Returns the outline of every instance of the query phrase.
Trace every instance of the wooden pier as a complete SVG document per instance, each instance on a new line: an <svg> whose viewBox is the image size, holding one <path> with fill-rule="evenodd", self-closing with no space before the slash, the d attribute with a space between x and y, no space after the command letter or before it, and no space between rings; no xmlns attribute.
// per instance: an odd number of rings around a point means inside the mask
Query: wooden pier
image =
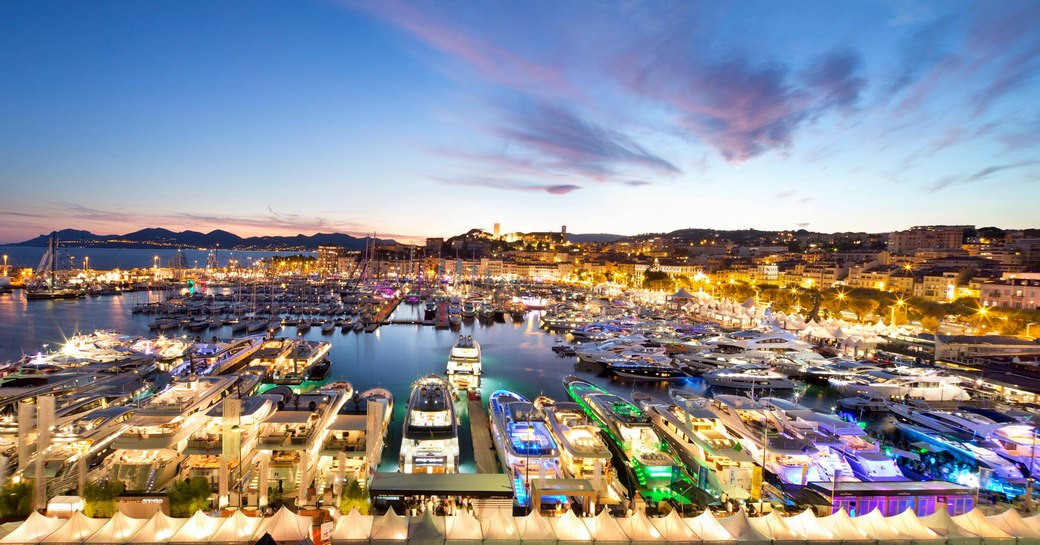
<svg viewBox="0 0 1040 545"><path fill-rule="evenodd" d="M468 410L474 456L478 473L499 473L498 462L492 438L486 410L478 391L470 391L468 399Z"/></svg>

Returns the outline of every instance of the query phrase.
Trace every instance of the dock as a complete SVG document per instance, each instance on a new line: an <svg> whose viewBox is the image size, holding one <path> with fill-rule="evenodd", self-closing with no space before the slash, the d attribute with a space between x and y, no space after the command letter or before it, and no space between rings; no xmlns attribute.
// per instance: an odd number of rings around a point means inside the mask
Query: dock
<svg viewBox="0 0 1040 545"><path fill-rule="evenodd" d="M474 456L478 473L499 473L498 463L493 441L490 434L490 427L486 411L478 391L470 391L468 397L468 410Z"/></svg>
<svg viewBox="0 0 1040 545"><path fill-rule="evenodd" d="M402 301L402 297L395 297L388 302L373 318L365 324L365 331L370 333L375 331L379 326L387 322L389 317L396 309Z"/></svg>

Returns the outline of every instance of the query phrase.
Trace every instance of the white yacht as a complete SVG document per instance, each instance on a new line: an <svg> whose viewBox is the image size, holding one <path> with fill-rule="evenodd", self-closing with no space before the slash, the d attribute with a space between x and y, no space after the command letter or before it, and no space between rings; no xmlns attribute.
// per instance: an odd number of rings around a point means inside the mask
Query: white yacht
<svg viewBox="0 0 1040 545"><path fill-rule="evenodd" d="M514 501L519 506L528 506L530 498L530 483L533 479L562 478L559 453L556 441L550 432L544 415L537 410L531 402L518 394L503 390L497 390L491 394L488 404L489 415L491 420L492 435L500 461L510 476L514 490Z"/></svg>
<svg viewBox="0 0 1040 545"><path fill-rule="evenodd" d="M458 471L460 451L457 426L458 423L449 383L437 375L429 375L413 383L405 417L400 453L400 468L403 473L454 473Z"/></svg>
<svg viewBox="0 0 1040 545"><path fill-rule="evenodd" d="M896 428L904 434L910 441L927 443L932 450L944 452L962 462L969 463L992 472L995 477L1008 482L1019 483L1024 481L1023 473L1015 463L1000 456L992 449L965 441L959 441L918 425L902 422L896 422Z"/></svg>
<svg viewBox="0 0 1040 545"><path fill-rule="evenodd" d="M711 386L718 388L766 390L789 390L795 388L795 383L782 374L772 371L769 367L755 364L745 364L722 369L718 369L704 373L703 378Z"/></svg>
<svg viewBox="0 0 1040 545"><path fill-rule="evenodd" d="M129 422L136 412L136 408L125 406L115 406L91 411L77 419L55 427L50 445L44 453L44 476L48 481L48 489L61 491L75 489L78 478L76 464L83 464L84 469L92 468L107 453L112 441L129 428ZM23 478L33 479L34 464L30 463L24 470Z"/></svg>
<svg viewBox="0 0 1040 545"><path fill-rule="evenodd" d="M575 354L580 362L597 365L604 365L606 361L617 357L623 353L635 356L643 355L652 356L663 356L666 352L665 347L655 346L647 346L647 339L640 336L625 336L597 343L590 346L583 346L575 350Z"/></svg>
<svg viewBox="0 0 1040 545"><path fill-rule="evenodd" d="M137 412L130 422L130 427L111 443L116 452L112 456L111 478L121 481L129 492L154 492L162 490L176 475L178 466L183 458L181 452L186 445L188 438L206 423L205 412L225 395L238 380L238 376L190 377L175 382L165 391L155 396Z"/></svg>
<svg viewBox="0 0 1040 545"><path fill-rule="evenodd" d="M996 452L1003 457L1008 459L1035 474L1040 466L1040 449L1038 449L1037 432L1036 427L1026 424L1009 424L994 430L990 437L991 442L998 446Z"/></svg>
<svg viewBox="0 0 1040 545"><path fill-rule="evenodd" d="M393 412L393 397L390 391L383 388L373 388L360 393L355 392L351 398L344 404L335 420L330 426L330 433L322 448L322 455L329 458L337 473L342 472L344 478L351 478L363 482L380 462ZM343 468L338 467L342 461Z"/></svg>
<svg viewBox="0 0 1040 545"><path fill-rule="evenodd" d="M209 343L196 343L192 349L192 356L200 370L200 374L215 375L223 374L235 371L239 368L248 363L253 354L259 350L264 341L264 336L257 335L229 341L216 341Z"/></svg>
<svg viewBox="0 0 1040 545"><path fill-rule="evenodd" d="M848 423L833 415L821 413L785 399L767 397L759 400L769 409L777 427L792 436L803 439L816 447L818 451L816 458L832 478L836 476L833 470L840 470L836 480L850 480L857 479L865 481L908 481L893 458L886 455L878 445L868 440L866 431L853 423ZM823 460L823 455L830 455L836 452L845 461Z"/></svg>
<svg viewBox="0 0 1040 545"><path fill-rule="evenodd" d="M751 492L755 462L726 429L717 415L708 409L709 399L673 388L668 392L673 404L652 403L648 400L641 403L661 432L690 470L691 475L709 475L705 483L698 484L718 497L723 493L734 495L733 489L737 488Z"/></svg>
<svg viewBox="0 0 1040 545"><path fill-rule="evenodd" d="M898 374L885 371L871 371L854 377L839 379L829 379L829 384L843 394L849 396L866 396L872 398L900 401L907 400L917 400L931 402L953 402L970 400L970 395L960 385L962 378L933 374L925 375L912 375Z"/></svg>
<svg viewBox="0 0 1040 545"><path fill-rule="evenodd" d="M570 402L557 402L545 396L540 396L534 400L535 406L544 413L549 424L549 428L559 448L561 465L564 475L569 478L586 479L593 484L599 495L597 504L620 503L624 494L623 488L617 480L616 472L612 465L612 454L603 440L598 427L587 418L579 404Z"/></svg>
<svg viewBox="0 0 1040 545"><path fill-rule="evenodd" d="M960 438L975 438L984 439L1003 426L984 416L970 412L943 410L935 410L925 407L901 403L891 402L887 404L888 410L899 419L908 422L942 433L950 434Z"/></svg>
<svg viewBox="0 0 1040 545"><path fill-rule="evenodd" d="M482 373L481 347L479 343L470 336L464 336L460 335L451 350L448 358L446 374L451 382L457 387L463 389L479 386L479 377Z"/></svg>

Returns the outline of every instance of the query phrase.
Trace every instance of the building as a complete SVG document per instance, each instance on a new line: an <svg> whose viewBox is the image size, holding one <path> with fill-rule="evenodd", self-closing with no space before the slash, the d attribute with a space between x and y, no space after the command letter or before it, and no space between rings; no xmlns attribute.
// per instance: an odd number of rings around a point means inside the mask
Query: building
<svg viewBox="0 0 1040 545"><path fill-rule="evenodd" d="M334 274L340 271L340 258L346 257L346 251L343 247L337 246L319 246L317 250L318 271L324 274Z"/></svg>
<svg viewBox="0 0 1040 545"><path fill-rule="evenodd" d="M983 283L980 287L981 294L980 303L986 307L992 306L1005 308L1022 309L1040 309L1040 278L1007 278ZM1027 276L1040 276L1040 275L1023 275Z"/></svg>
<svg viewBox="0 0 1040 545"><path fill-rule="evenodd" d="M497 222L493 224L493 235L496 240L501 238L501 224Z"/></svg>
<svg viewBox="0 0 1040 545"><path fill-rule="evenodd" d="M888 247L889 252L895 254L912 254L921 249L958 248L963 244L965 231L974 228L974 226L919 226L903 231L892 232L889 236Z"/></svg>
<svg viewBox="0 0 1040 545"><path fill-rule="evenodd" d="M436 238L426 238L425 244L425 248L427 256L436 257L440 257L444 242L443 238L438 237Z"/></svg>
<svg viewBox="0 0 1040 545"><path fill-rule="evenodd" d="M935 354L936 360L955 361L983 361L996 359L1009 360L1015 357L1033 357L1040 356L1040 343L1020 337L993 335L971 336L960 335L956 336L936 336L936 343Z"/></svg>

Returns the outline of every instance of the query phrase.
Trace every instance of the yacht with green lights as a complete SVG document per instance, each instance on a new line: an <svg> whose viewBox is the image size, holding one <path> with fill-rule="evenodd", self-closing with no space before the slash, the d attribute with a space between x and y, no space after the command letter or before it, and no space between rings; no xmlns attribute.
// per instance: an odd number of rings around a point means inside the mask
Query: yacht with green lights
<svg viewBox="0 0 1040 545"><path fill-rule="evenodd" d="M588 382L573 376L567 376L563 382L568 394L605 433L609 440L608 445L624 463L631 495L637 493L650 502L669 500L682 504L691 503L690 497L697 495L696 483L685 471L682 464L668 450L667 444L658 436L649 417L635 405Z"/></svg>

